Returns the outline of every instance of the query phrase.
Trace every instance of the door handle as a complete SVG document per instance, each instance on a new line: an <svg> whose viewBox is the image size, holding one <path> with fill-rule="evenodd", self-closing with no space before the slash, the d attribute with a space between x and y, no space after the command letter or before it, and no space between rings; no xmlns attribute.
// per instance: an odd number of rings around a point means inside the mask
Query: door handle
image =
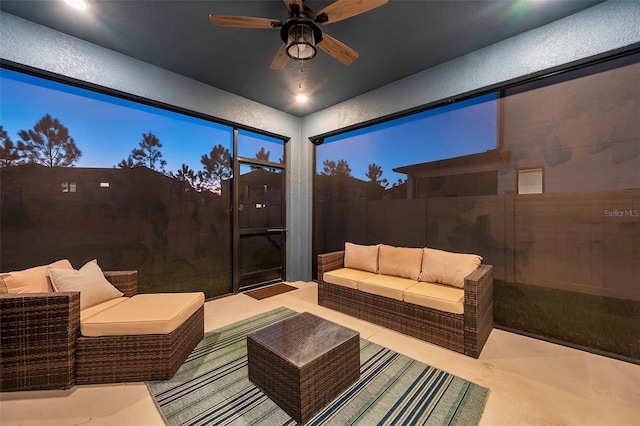
<svg viewBox="0 0 640 426"><path fill-rule="evenodd" d="M272 229L267 229L267 233L282 233L287 232L287 230L283 228L270 228Z"/></svg>

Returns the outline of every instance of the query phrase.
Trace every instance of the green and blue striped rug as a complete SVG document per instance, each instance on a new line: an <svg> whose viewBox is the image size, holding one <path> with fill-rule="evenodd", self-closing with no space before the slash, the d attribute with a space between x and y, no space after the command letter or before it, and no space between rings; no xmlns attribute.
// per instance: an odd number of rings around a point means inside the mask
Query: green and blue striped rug
<svg viewBox="0 0 640 426"><path fill-rule="evenodd" d="M488 393L488 389L417 361L361 338L361 378L307 424L313 425L477 425L482 414ZM292 419L248 380L247 363L246 334L296 314L293 310L282 307L207 333L171 380L146 382L148 387L167 425L296 425Z"/></svg>

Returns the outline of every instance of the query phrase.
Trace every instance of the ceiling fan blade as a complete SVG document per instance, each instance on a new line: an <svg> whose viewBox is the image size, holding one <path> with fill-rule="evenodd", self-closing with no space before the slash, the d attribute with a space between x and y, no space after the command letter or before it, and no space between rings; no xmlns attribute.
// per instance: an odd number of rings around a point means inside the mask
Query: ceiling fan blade
<svg viewBox="0 0 640 426"><path fill-rule="evenodd" d="M214 24L220 26L232 27L269 29L282 27L282 22L276 19L260 18L240 16L216 15L209 15L210 21Z"/></svg>
<svg viewBox="0 0 640 426"><path fill-rule="evenodd" d="M317 21L325 25L340 21L376 8L386 4L389 0L338 0L316 13ZM320 15L326 15L326 19L323 17Z"/></svg>
<svg viewBox="0 0 640 426"><path fill-rule="evenodd" d="M303 7L302 0L284 0L285 3L289 11L292 11L291 4L297 4L299 12L303 10Z"/></svg>
<svg viewBox="0 0 640 426"><path fill-rule="evenodd" d="M274 70L279 70L284 68L287 64L289 60L289 56L286 53L286 44L282 44L271 63L270 68Z"/></svg>
<svg viewBox="0 0 640 426"><path fill-rule="evenodd" d="M355 61L359 56L357 52L338 40L324 33L322 41L317 44L321 49L339 61L347 65L349 65Z"/></svg>

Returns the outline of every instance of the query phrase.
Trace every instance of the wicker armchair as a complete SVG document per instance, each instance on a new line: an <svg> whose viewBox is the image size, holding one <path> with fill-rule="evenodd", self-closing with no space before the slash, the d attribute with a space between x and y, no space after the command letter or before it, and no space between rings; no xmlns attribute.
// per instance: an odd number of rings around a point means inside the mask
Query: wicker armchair
<svg viewBox="0 0 640 426"><path fill-rule="evenodd" d="M171 377L204 335L204 311L202 307L173 332L165 335L147 335L84 337L80 335L80 292L61 292L57 293L16 294L0 293L0 351L1 391L68 389L77 384L87 384L166 379ZM137 293L137 271L104 271L105 277L126 296L131 297Z"/></svg>
<svg viewBox="0 0 640 426"><path fill-rule="evenodd" d="M464 314L455 314L413 304L350 288L325 282L323 276L325 272L343 267L344 251L318 255L317 261L318 281L318 304L449 349L477 359L493 328L493 266L482 264L464 280Z"/></svg>

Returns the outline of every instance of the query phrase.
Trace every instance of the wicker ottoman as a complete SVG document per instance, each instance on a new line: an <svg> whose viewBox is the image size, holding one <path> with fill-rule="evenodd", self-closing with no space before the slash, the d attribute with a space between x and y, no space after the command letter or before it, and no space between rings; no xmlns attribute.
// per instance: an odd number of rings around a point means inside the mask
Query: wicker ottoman
<svg viewBox="0 0 640 426"><path fill-rule="evenodd" d="M305 423L336 397L357 381L360 375L360 352L359 333L355 331L305 312L254 332L247 336L249 379L297 422Z"/></svg>

